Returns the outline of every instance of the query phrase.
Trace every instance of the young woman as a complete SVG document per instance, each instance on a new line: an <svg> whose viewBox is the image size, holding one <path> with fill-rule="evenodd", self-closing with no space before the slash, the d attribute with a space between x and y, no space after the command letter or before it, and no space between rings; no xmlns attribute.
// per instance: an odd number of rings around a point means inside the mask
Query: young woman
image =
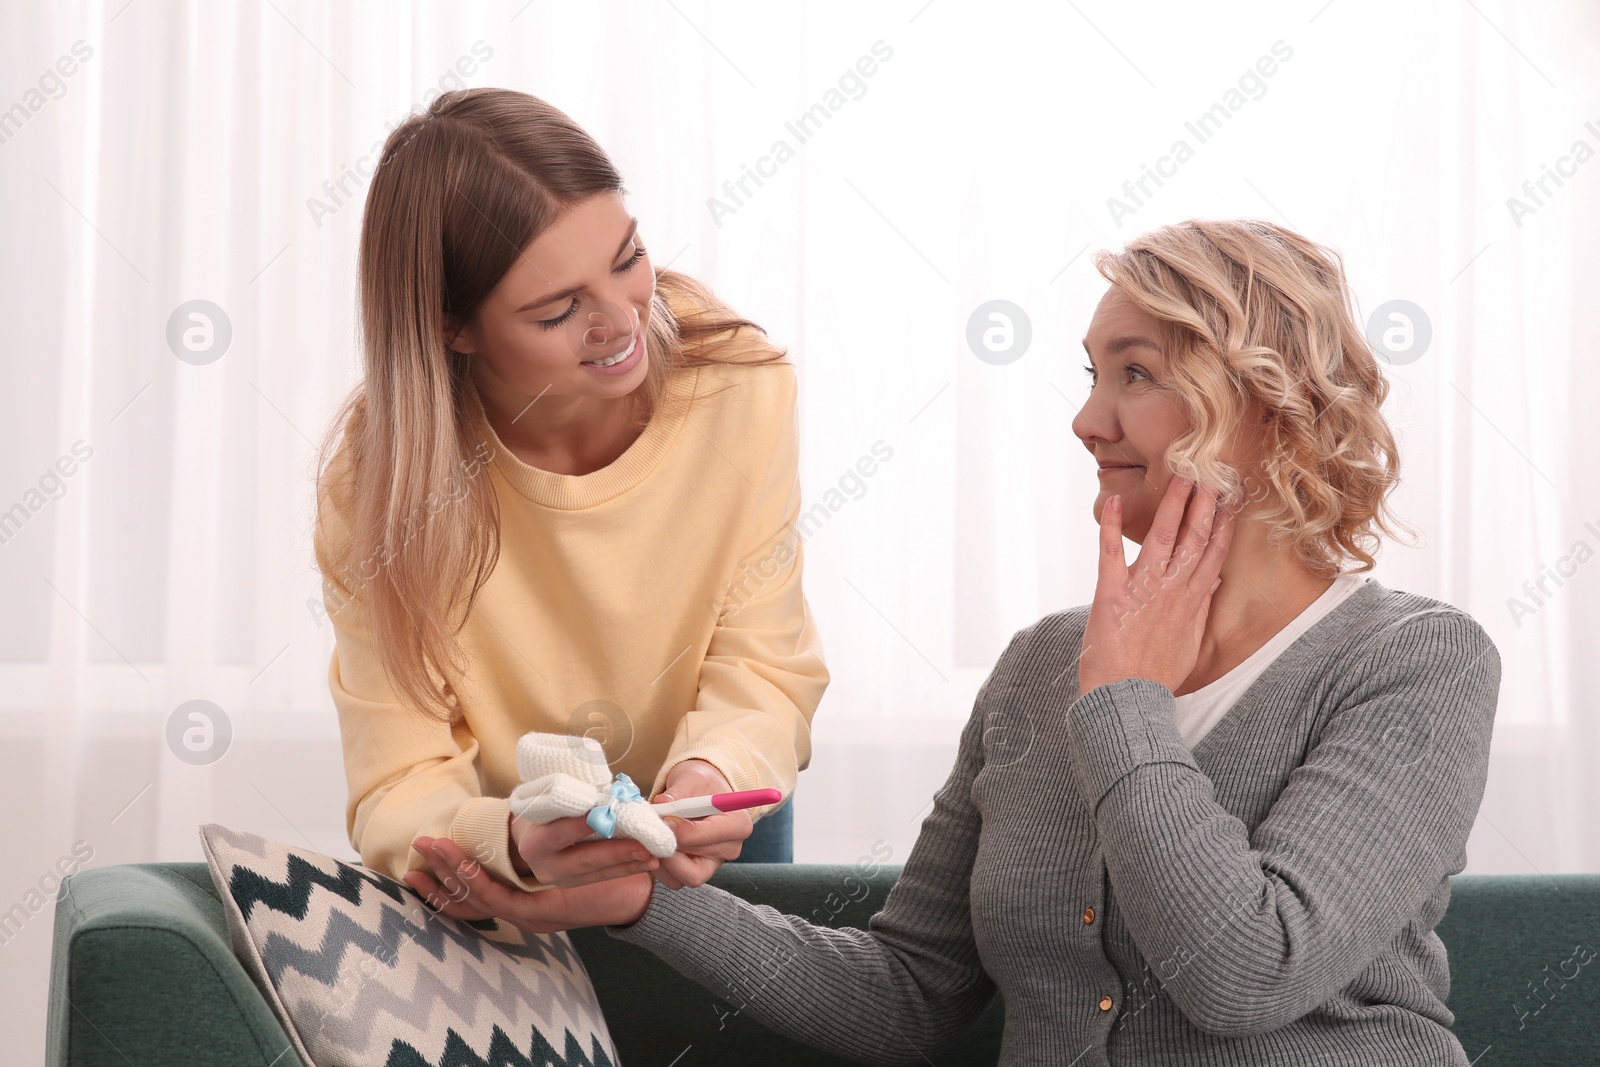
<svg viewBox="0 0 1600 1067"><path fill-rule="evenodd" d="M397 878L423 863L410 846L417 834L448 838L507 883L529 891L650 870L667 886L700 885L725 858L789 860L786 832L749 849L754 818L781 823L769 806L676 825L680 851L658 862L636 840L564 839L575 819L542 827L511 817L506 798L517 785L515 742L526 731L592 735L651 800L772 786L788 797L810 756L809 724L829 680L818 632L802 594L795 369L752 322L739 318L692 278L652 265L618 173L595 142L559 110L529 95L496 88L446 93L388 137L367 198L359 256L365 376L338 414L319 459L316 551L337 643L328 674L340 722L349 791L347 830L364 863Z"/></svg>
<svg viewBox="0 0 1600 1067"><path fill-rule="evenodd" d="M1006 1005L1001 1064L1467 1065L1451 1029L1445 949L1435 933L1483 793L1500 676L1499 652L1474 619L1445 603L1385 586L1363 574L1399 466L1381 410L1388 386L1358 326L1337 254L1267 222L1190 222L1157 230L1096 261L1111 284L1087 332L1091 389L1072 426L1098 467L1099 560L1093 604L1049 615L1016 634L979 693L953 768L883 909L864 930L822 928L705 885L674 892L641 875L535 894L512 891L445 842L418 841L432 868L408 880L449 915L502 915L532 931L604 924L613 935L645 946L722 997L747 989L749 960L777 960L743 1008L768 1026L841 1055L906 1064L965 1029L999 989ZM1122 555L1123 535L1142 545L1131 569Z"/></svg>

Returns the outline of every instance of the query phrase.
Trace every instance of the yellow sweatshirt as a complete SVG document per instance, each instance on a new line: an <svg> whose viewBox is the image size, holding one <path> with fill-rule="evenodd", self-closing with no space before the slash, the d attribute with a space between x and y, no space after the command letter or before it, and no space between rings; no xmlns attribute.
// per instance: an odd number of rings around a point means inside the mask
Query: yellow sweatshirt
<svg viewBox="0 0 1600 1067"><path fill-rule="evenodd" d="M715 765L736 789L776 787L787 797L810 758L810 721L829 681L818 631L802 591L795 372L792 364L700 366L675 373L667 400L624 454L604 469L577 477L525 465L499 441L473 389L468 398L502 516L500 555L458 638L471 663L460 698L466 717L452 729L400 703L383 673L359 599L345 601L325 583L325 600L337 636L328 676L340 723L348 787L347 830L365 865L394 877L427 866L410 845L415 836L450 837L494 875L527 890L541 887L511 866L507 797L517 784L515 744L524 731L588 734L602 743L614 771L626 772L653 799L675 764L694 757Z"/></svg>

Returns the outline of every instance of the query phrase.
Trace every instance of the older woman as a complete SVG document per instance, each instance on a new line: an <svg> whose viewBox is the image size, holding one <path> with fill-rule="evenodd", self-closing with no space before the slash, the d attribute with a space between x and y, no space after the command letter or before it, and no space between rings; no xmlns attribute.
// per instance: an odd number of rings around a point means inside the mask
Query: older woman
<svg viewBox="0 0 1600 1067"><path fill-rule="evenodd" d="M446 914L499 914L532 931L603 923L726 998L750 989L749 960L780 960L742 1009L772 1028L831 1051L879 1063L911 1063L962 1031L1000 990L1007 1007L1001 1064L1468 1064L1450 1028L1446 951L1435 933L1483 793L1500 673L1498 650L1471 616L1445 603L1385 586L1365 575L1399 462L1380 409L1388 386L1358 328L1338 255L1282 228L1256 221L1191 222L1155 231L1096 261L1110 284L1085 337L1092 386L1073 429L1098 464L1099 575L1093 604L1049 615L1016 633L978 695L952 770L885 905L866 930L822 928L705 885L673 891L640 875L533 894L516 892L471 865L450 842L418 841L436 876L455 889ZM410 884L443 903L440 884L418 871ZM1123 535L1142 545L1133 567L1125 565Z"/></svg>

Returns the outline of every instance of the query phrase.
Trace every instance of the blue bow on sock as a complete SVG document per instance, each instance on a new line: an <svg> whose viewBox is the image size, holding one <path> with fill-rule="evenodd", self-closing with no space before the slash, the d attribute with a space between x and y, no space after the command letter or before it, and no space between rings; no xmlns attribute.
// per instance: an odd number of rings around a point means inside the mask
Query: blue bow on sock
<svg viewBox="0 0 1600 1067"><path fill-rule="evenodd" d="M616 804L627 802L643 802L644 797L628 775L618 771L615 779L609 786L610 799L591 808L586 816L586 822L592 829L603 837L609 839L613 837L616 821Z"/></svg>

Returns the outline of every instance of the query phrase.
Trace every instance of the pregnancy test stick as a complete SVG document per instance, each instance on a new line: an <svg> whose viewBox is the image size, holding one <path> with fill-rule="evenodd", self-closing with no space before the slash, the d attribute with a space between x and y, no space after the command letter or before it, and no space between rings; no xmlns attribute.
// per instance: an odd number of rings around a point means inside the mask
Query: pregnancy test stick
<svg viewBox="0 0 1600 1067"><path fill-rule="evenodd" d="M652 804L652 810L659 815L671 815L688 819L698 818L768 804L774 804L783 800L783 794L777 789L768 788L715 794L683 799L660 804Z"/></svg>

